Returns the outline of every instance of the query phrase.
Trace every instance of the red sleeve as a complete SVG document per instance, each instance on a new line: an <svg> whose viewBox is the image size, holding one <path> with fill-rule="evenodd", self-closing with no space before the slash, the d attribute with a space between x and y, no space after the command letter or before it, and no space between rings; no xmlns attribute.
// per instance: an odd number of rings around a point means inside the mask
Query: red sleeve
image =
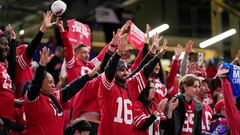
<svg viewBox="0 0 240 135"><path fill-rule="evenodd" d="M66 61L66 68L72 68L75 61L74 57L73 48L70 42L68 37L69 33L67 32L61 32L61 36L64 44L65 57Z"/></svg>
<svg viewBox="0 0 240 135"><path fill-rule="evenodd" d="M146 87L147 83L146 79L141 69L140 71L135 74L134 76L127 80L127 82L126 82L128 86L128 88L132 94L132 98L134 102L136 98L137 99L138 96L145 87Z"/></svg>
<svg viewBox="0 0 240 135"><path fill-rule="evenodd" d="M174 86L175 79L178 72L179 66L178 60L174 59L176 60L173 60L173 63L172 63L170 71L166 79L166 88L169 89Z"/></svg>
<svg viewBox="0 0 240 135"><path fill-rule="evenodd" d="M133 108L133 123L136 128L139 128L144 124L148 117L144 111L143 105L138 101L136 101L135 103L134 101Z"/></svg>
<svg viewBox="0 0 240 135"><path fill-rule="evenodd" d="M137 68L141 61L142 57L142 51L139 51L137 56L134 62L131 67L130 71L133 71Z"/></svg>
<svg viewBox="0 0 240 135"><path fill-rule="evenodd" d="M98 55L99 56L97 56L90 61L87 66L91 69L92 69L101 63L102 60L104 56L108 49L109 44L105 45L105 46ZM91 66L94 65L94 67Z"/></svg>
<svg viewBox="0 0 240 135"><path fill-rule="evenodd" d="M236 129L234 130L238 129L239 131L239 127L238 123L240 123L240 111L236 108L234 99L231 86L228 80L226 79L228 78L222 78L222 87L223 93L225 104L226 112L227 116L227 120L228 124L232 131L232 129Z"/></svg>
<svg viewBox="0 0 240 135"><path fill-rule="evenodd" d="M105 72L101 74L101 79L102 85L105 89L110 90L111 90L111 89L114 84L114 78L112 81L108 80L108 78L106 76Z"/></svg>
<svg viewBox="0 0 240 135"><path fill-rule="evenodd" d="M20 69L24 69L30 65L31 61L31 60L28 59L26 55L26 51L24 51L17 59L17 63L16 61L17 65L20 65L18 66L22 68Z"/></svg>

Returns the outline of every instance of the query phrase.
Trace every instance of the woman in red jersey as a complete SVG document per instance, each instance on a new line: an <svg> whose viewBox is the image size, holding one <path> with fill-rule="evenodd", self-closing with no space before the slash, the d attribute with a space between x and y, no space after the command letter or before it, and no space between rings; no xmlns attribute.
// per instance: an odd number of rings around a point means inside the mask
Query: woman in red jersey
<svg viewBox="0 0 240 135"><path fill-rule="evenodd" d="M53 78L50 74L45 71L46 65L51 59L53 55L49 56L49 50L44 47L40 53L41 57L39 62L39 66L36 71L35 75L28 88L25 96L24 107L26 115L26 119L27 123L24 133L26 135L33 135L31 134L38 135L63 135L64 119L63 109L61 105L66 102L78 92L87 82L89 80L95 75L97 69L92 70L87 74L83 76L78 78L61 90L59 91L55 91L55 87Z"/></svg>

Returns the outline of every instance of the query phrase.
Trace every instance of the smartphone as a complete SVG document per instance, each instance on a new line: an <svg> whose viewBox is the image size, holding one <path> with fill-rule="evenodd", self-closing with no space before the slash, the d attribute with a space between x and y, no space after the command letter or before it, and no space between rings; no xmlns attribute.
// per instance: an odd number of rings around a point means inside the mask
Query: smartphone
<svg viewBox="0 0 240 135"><path fill-rule="evenodd" d="M204 54L202 53L198 53L198 66L202 66L204 61Z"/></svg>

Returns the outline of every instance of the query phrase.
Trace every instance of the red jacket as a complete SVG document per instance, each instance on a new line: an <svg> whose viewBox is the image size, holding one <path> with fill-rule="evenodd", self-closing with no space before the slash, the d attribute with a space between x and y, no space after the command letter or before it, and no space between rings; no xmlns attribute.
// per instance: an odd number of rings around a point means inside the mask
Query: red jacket
<svg viewBox="0 0 240 135"><path fill-rule="evenodd" d="M223 78L222 81L222 87L223 93L225 104L226 111L227 117L227 122L228 124L232 135L240 135L240 125L239 127L240 119L240 111L236 108L233 95L231 86L228 80L226 79L228 78Z"/></svg>

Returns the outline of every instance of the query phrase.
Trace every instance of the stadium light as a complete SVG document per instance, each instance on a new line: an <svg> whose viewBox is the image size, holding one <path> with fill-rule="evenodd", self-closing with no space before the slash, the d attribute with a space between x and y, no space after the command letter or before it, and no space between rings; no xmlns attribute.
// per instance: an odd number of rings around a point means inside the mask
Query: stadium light
<svg viewBox="0 0 240 135"><path fill-rule="evenodd" d="M236 34L236 29L231 29L227 31L220 34L209 39L204 41L199 44L200 48L205 48L213 44L226 38L235 34Z"/></svg>
<svg viewBox="0 0 240 135"><path fill-rule="evenodd" d="M149 37L152 37L154 34L163 32L164 31L168 29L169 27L169 25L167 24L163 24L154 29L149 32Z"/></svg>

